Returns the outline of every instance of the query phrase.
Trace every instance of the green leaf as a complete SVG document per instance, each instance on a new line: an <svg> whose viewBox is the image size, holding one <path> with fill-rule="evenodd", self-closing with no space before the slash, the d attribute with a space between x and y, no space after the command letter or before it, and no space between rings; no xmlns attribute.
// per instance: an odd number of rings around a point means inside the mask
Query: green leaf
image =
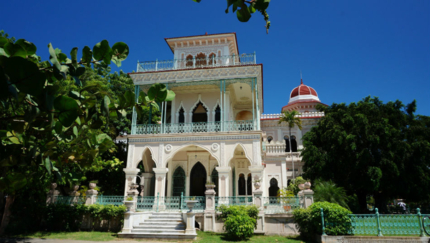
<svg viewBox="0 0 430 243"><path fill-rule="evenodd" d="M4 50L4 48L0 48L0 56L4 56L9 57L9 56Z"/></svg>
<svg viewBox="0 0 430 243"><path fill-rule="evenodd" d="M51 43L48 44L48 45L50 57L50 60L54 67L59 71L61 70L61 66L57 58L57 54L55 50L53 48Z"/></svg>
<svg viewBox="0 0 430 243"><path fill-rule="evenodd" d="M102 142L106 139L111 140L111 139L108 135L103 133L104 134L101 134L97 135L96 140L97 144L99 144L104 143Z"/></svg>
<svg viewBox="0 0 430 243"><path fill-rule="evenodd" d="M167 95L165 99L165 101L173 101L175 97L175 93L171 90L167 90Z"/></svg>
<svg viewBox="0 0 430 243"><path fill-rule="evenodd" d="M93 54L91 49L87 46L85 46L82 51L82 60L81 58L82 63L86 65L86 66L90 66L92 59L92 54Z"/></svg>
<svg viewBox="0 0 430 243"><path fill-rule="evenodd" d="M75 99L81 100L79 99L85 99L85 96L81 95L79 92L75 91L70 91L69 94L69 96Z"/></svg>
<svg viewBox="0 0 430 243"><path fill-rule="evenodd" d="M15 84L18 89L22 92L27 94L36 95L40 94L43 89L45 84L46 78L45 74L39 70L38 65L30 61L20 57L12 57L7 60L4 66L5 73L9 76L11 84Z"/></svg>
<svg viewBox="0 0 430 243"><path fill-rule="evenodd" d="M256 11L256 9L255 9L253 4L252 4L247 8L249 8L249 12L251 13L255 13Z"/></svg>
<svg viewBox="0 0 430 243"><path fill-rule="evenodd" d="M153 100L158 103L164 101L167 95L167 90L165 85L160 83L155 83L157 84L153 84L148 91L148 96L150 100Z"/></svg>
<svg viewBox="0 0 430 243"><path fill-rule="evenodd" d="M105 116L108 116L109 114L109 108L110 100L108 96L106 95L105 95L103 100L102 103L102 107L101 107L103 112Z"/></svg>
<svg viewBox="0 0 430 243"><path fill-rule="evenodd" d="M112 60L119 68L121 65L121 61L124 61L127 57L129 53L129 49L128 45L123 42L118 42L114 44L112 48L113 54Z"/></svg>
<svg viewBox="0 0 430 243"><path fill-rule="evenodd" d="M52 164L48 156L45 160L45 167L48 172L49 175L51 175L52 171Z"/></svg>
<svg viewBox="0 0 430 243"><path fill-rule="evenodd" d="M270 1L271 0L257 0L254 6L257 10L262 11L266 10L268 8Z"/></svg>
<svg viewBox="0 0 430 243"><path fill-rule="evenodd" d="M7 38L5 37L0 36L0 47L4 47L5 44L9 42Z"/></svg>
<svg viewBox="0 0 430 243"><path fill-rule="evenodd" d="M75 100L69 97L61 95L57 97L54 101L54 107L59 113L58 119L61 122L63 126L68 127L73 124L76 119L78 115L79 106Z"/></svg>
<svg viewBox="0 0 430 243"><path fill-rule="evenodd" d="M126 101L125 105L121 107L123 107L123 108L127 107L132 106L134 105L135 101L134 102L135 97L134 93L128 90L127 90L124 96Z"/></svg>
<svg viewBox="0 0 430 243"><path fill-rule="evenodd" d="M16 136L15 132L7 132L7 136L10 141L15 144L20 144L23 142L18 138L20 137Z"/></svg>
<svg viewBox="0 0 430 243"><path fill-rule="evenodd" d="M72 62L72 66L73 65L76 67L78 65L77 60L77 56L78 48L76 47L74 47L71 51L70 53Z"/></svg>
<svg viewBox="0 0 430 243"><path fill-rule="evenodd" d="M54 128L56 133L59 134L61 134L63 126L62 125L60 122L56 122L55 124L55 128Z"/></svg>
<svg viewBox="0 0 430 243"><path fill-rule="evenodd" d="M78 129L75 125L73 128L73 133L77 138L78 136Z"/></svg>
<svg viewBox="0 0 430 243"><path fill-rule="evenodd" d="M112 57L113 52L109 45L108 41L107 40L103 40L95 45L93 48L94 58L98 61L103 60L106 64L110 64Z"/></svg>
<svg viewBox="0 0 430 243"><path fill-rule="evenodd" d="M67 55L63 53L58 53L57 55L56 53L58 61L61 63L66 63L68 58L67 59Z"/></svg>
<svg viewBox="0 0 430 243"><path fill-rule="evenodd" d="M9 42L4 45L4 51L11 57L20 57L24 58L26 57L26 53L25 49L21 46L20 45Z"/></svg>
<svg viewBox="0 0 430 243"><path fill-rule="evenodd" d="M36 53L37 49L37 47L32 43L23 39L20 39L16 41L15 44L21 46L24 50L25 51L27 56L30 56Z"/></svg>
<svg viewBox="0 0 430 243"><path fill-rule="evenodd" d="M247 4L243 4L241 7L241 9L236 12L238 20L242 22L246 22L251 18L251 14L249 8L245 5Z"/></svg>

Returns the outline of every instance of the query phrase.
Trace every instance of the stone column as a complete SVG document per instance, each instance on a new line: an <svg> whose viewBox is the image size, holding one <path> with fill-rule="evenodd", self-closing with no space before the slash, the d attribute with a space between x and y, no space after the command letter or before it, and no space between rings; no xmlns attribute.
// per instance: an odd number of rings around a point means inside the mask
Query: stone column
<svg viewBox="0 0 430 243"><path fill-rule="evenodd" d="M153 168L153 170L155 173L155 195L153 196L159 196L158 207L159 210L164 210L165 208L164 202L165 192L166 175L168 171L168 168Z"/></svg>
<svg viewBox="0 0 430 243"><path fill-rule="evenodd" d="M301 191L303 192L304 201L303 199L304 204L304 208L308 208L313 202L313 197L314 193L313 190L310 189L311 185L311 183L310 182L306 182L304 186L305 186L305 190Z"/></svg>
<svg viewBox="0 0 430 243"><path fill-rule="evenodd" d="M79 185L75 185L72 192L70 192L70 196L74 197L71 203L73 205L78 203L78 199L80 195L80 194L77 190L79 189Z"/></svg>
<svg viewBox="0 0 430 243"><path fill-rule="evenodd" d="M129 190L131 183L136 183L136 177L137 175L140 171L140 169L134 168L124 168L123 170L125 173L125 179L126 179L124 192L124 196L127 196L127 191Z"/></svg>
<svg viewBox="0 0 430 243"><path fill-rule="evenodd" d="M142 173L142 179L144 182L144 189L143 187L144 192L143 196L151 196L150 193L152 186L151 181L152 183L152 179L154 175L155 174L149 173Z"/></svg>
<svg viewBox="0 0 430 243"><path fill-rule="evenodd" d="M286 162L287 164L286 159L281 161L281 168L282 188L286 188L288 186L287 171Z"/></svg>
<svg viewBox="0 0 430 243"><path fill-rule="evenodd" d="M215 230L215 216L216 218L215 211L215 199L216 193L214 189L216 185L206 185L205 197L206 201L206 207L204 213L204 231L210 231L214 232Z"/></svg>
<svg viewBox="0 0 430 243"><path fill-rule="evenodd" d="M229 174L231 170L231 167L216 167L216 169L218 172L218 177L219 183L218 181L219 191L218 189L220 198L221 197L225 197L229 196L229 188L230 190L229 183Z"/></svg>
<svg viewBox="0 0 430 243"><path fill-rule="evenodd" d="M265 217L264 212L264 203L263 192L260 188L261 184L259 185L258 183L254 183L254 187L257 189L253 192L254 196L254 205L259 209L259 213L257 219L257 226L255 230L254 229L254 233L259 234L264 234L265 230L264 217Z"/></svg>
<svg viewBox="0 0 430 243"><path fill-rule="evenodd" d="M186 215L186 227L185 234L188 235L195 235L196 237L195 222L195 213L193 212L187 212Z"/></svg>
<svg viewBox="0 0 430 243"><path fill-rule="evenodd" d="M57 196L59 196L60 193L57 189L56 191L57 185L56 183L51 183L51 189L47 194L46 204L48 205L50 204L54 204L56 202Z"/></svg>
<svg viewBox="0 0 430 243"><path fill-rule="evenodd" d="M91 205L96 203L96 198L98 194L98 191L95 190L96 184L97 183L89 183L89 188L90 188L86 193L86 205Z"/></svg>

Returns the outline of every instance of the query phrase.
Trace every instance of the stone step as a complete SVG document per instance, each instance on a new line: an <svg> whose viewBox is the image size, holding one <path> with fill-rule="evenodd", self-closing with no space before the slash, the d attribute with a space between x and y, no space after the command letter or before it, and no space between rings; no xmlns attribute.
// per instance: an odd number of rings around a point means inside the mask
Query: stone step
<svg viewBox="0 0 430 243"><path fill-rule="evenodd" d="M155 234L164 233L185 233L185 229L151 229L144 229L136 228L138 229L133 228L131 231L131 232L140 233L151 233Z"/></svg>
<svg viewBox="0 0 430 243"><path fill-rule="evenodd" d="M144 225L134 226L133 225L133 229L165 229L169 229L184 230L186 228L185 224L171 225L149 225L142 224Z"/></svg>
<svg viewBox="0 0 430 243"><path fill-rule="evenodd" d="M148 217L153 218L182 218L182 215L169 215L165 214L167 215L151 215Z"/></svg>
<svg viewBox="0 0 430 243"><path fill-rule="evenodd" d="M174 232L168 233L154 233L137 232L135 233L118 233L119 237L124 238L147 238L158 239L162 238L179 239L196 239L194 238L198 235L194 234L184 234L183 232L179 233L172 233Z"/></svg>
<svg viewBox="0 0 430 243"><path fill-rule="evenodd" d="M145 219L144 222L176 222L180 223L178 222L183 222L182 219Z"/></svg>
<svg viewBox="0 0 430 243"><path fill-rule="evenodd" d="M183 222L178 220L179 221L167 221L163 222L155 221L149 221L149 223L146 219L144 222L138 224L141 225L174 225L183 224Z"/></svg>

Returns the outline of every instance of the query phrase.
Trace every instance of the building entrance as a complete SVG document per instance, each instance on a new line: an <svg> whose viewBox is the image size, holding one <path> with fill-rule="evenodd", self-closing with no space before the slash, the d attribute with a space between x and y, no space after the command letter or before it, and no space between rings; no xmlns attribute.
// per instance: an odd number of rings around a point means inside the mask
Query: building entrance
<svg viewBox="0 0 430 243"><path fill-rule="evenodd" d="M205 186L207 178L207 174L204 166L199 162L197 162L194 166L191 171L190 182L190 196L205 196L205 190L206 190Z"/></svg>

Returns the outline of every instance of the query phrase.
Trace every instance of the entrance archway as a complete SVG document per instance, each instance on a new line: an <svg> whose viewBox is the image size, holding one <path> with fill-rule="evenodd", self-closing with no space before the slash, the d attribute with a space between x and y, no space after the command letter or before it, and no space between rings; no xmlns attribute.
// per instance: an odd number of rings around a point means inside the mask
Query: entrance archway
<svg viewBox="0 0 430 243"><path fill-rule="evenodd" d="M269 193L269 197L276 197L277 195L277 193L279 189L278 185L278 181L274 178L273 177L270 181Z"/></svg>
<svg viewBox="0 0 430 243"><path fill-rule="evenodd" d="M185 194L185 171L181 168L183 167L178 167L175 171L173 175L173 191L172 196L181 196L181 194L182 192L184 196Z"/></svg>
<svg viewBox="0 0 430 243"><path fill-rule="evenodd" d="M192 169L190 175L191 173L190 180L190 196L205 196L205 190L206 190L205 186L207 178L207 173L205 167L199 162L197 162Z"/></svg>

